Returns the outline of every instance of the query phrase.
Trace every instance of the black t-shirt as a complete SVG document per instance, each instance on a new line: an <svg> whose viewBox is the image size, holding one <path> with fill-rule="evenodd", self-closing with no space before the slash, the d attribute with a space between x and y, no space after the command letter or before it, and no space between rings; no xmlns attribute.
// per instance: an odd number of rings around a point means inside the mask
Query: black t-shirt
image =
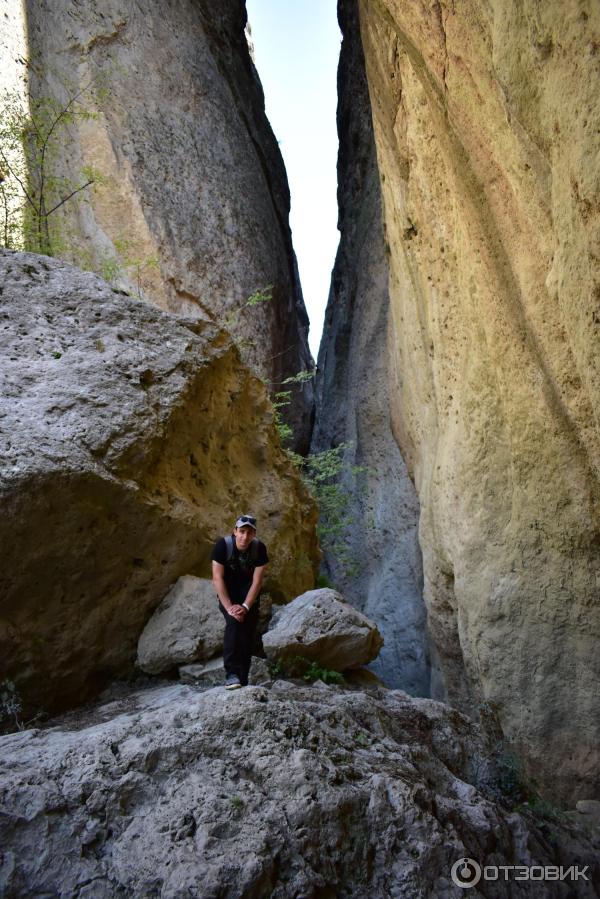
<svg viewBox="0 0 600 899"><path fill-rule="evenodd" d="M259 540L257 550L252 550L251 546L244 552L239 551L235 544L235 538L233 538L233 552L231 558L227 561L227 545L224 537L215 542L211 559L225 566L225 573L224 578L230 599L234 602L240 603L244 601L249 591L251 586L255 568L265 566L268 562L266 546Z"/></svg>

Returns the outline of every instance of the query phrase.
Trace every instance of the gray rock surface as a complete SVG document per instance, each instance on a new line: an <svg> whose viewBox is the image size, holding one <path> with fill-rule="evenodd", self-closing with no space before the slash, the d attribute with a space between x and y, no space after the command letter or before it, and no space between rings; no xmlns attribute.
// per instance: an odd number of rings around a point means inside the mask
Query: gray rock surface
<svg viewBox="0 0 600 899"><path fill-rule="evenodd" d="M15 899L47 896L149 899L270 897L280 899L315 896L391 899L455 899L466 894L450 880L451 865L466 855L484 864L589 864L590 883L579 882L577 897L598 896L598 844L578 837L571 827L556 822L552 842L531 816L509 811L494 799L497 773L476 726L458 713L430 700L414 700L398 690L347 691L322 685L304 688L278 681L271 687L250 687L229 693L221 687L202 693L180 684L135 694L87 712L69 716L48 730L30 730L0 738L0 894ZM511 899L518 896L540 899L540 884L499 882L469 895ZM573 896L566 883L547 882L543 897Z"/></svg>
<svg viewBox="0 0 600 899"><path fill-rule="evenodd" d="M186 575L179 578L171 588L146 625L138 641L137 664L145 673L154 674L168 671L176 666L201 661L207 661L222 652L224 625L224 620L218 606L215 590L211 580Z"/></svg>
<svg viewBox="0 0 600 899"><path fill-rule="evenodd" d="M225 677L224 661L222 655L205 663L184 665L179 668L179 677L182 684L209 687L223 685Z"/></svg>
<svg viewBox="0 0 600 899"><path fill-rule="evenodd" d="M273 589L292 596L314 583L309 558L317 559L314 508L281 447L270 416L265 387L245 367L227 335L210 322L185 320L115 291L99 278L47 257L0 251L0 547L0 679L14 679L30 710L64 708L97 691L106 681L132 673L138 636L158 603L181 574L209 574L212 542L249 503L265 524L261 533L274 556L269 575Z"/></svg>
<svg viewBox="0 0 600 899"><path fill-rule="evenodd" d="M350 496L344 560L326 550L324 568L330 580L349 601L375 622L386 642L371 668L390 686L399 687L414 695L429 696L430 681L421 556L418 540L419 503L391 428L389 409L388 333L389 273L381 211L381 199L356 0L344 0L338 4L338 15L344 36L338 72L338 131L339 135L338 186L340 242L333 273L319 357L316 383L317 411L311 449L316 452L346 443L342 486ZM352 466L364 466L367 470L356 478Z"/></svg>
<svg viewBox="0 0 600 899"><path fill-rule="evenodd" d="M225 678L225 672L223 658L219 657L204 664L200 664L181 666L179 670L179 676L182 683L196 686L209 687L223 685ZM252 686L272 681L267 662L264 659L254 656L252 660L249 682Z"/></svg>
<svg viewBox="0 0 600 899"><path fill-rule="evenodd" d="M44 77L32 79L33 96L54 96L63 102L77 89L92 84L80 102L97 116L74 124L61 147L58 174L72 178L86 165L93 165L106 179L93 190L89 203L66 204L56 215L63 215L61 239L75 264L95 267L99 272L121 266L114 282L160 307L198 317L206 309L233 332L247 363L279 389L281 380L313 365L307 342L308 325L288 223L290 201L287 179L279 147L265 114L262 88L248 51L245 33L246 14L244 0L185 0L165 6L162 0L114 1L32 0L26 4L29 54ZM312 412L312 381L295 388L294 406L287 408L299 448L308 447ZM270 285L273 300L243 310L250 295Z"/></svg>
<svg viewBox="0 0 600 899"><path fill-rule="evenodd" d="M297 656L316 662L324 667L339 671L361 667L374 659L382 646L383 641L374 623L347 603L339 593L330 589L318 589L308 591L274 613L269 630L263 636L263 647L268 658L275 660L290 660Z"/></svg>

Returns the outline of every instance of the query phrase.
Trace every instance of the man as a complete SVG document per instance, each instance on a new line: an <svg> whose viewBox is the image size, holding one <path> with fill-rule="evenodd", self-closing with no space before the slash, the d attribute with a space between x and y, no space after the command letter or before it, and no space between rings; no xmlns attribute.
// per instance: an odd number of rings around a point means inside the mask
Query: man
<svg viewBox="0 0 600 899"><path fill-rule="evenodd" d="M268 559L266 546L256 538L256 517L242 514L237 520L233 534L229 537L218 540L213 548L212 559L213 582L219 601L219 607L225 619L224 652L224 662L226 674L226 689L234 689L247 685L252 653L252 646L258 618L260 592Z"/></svg>

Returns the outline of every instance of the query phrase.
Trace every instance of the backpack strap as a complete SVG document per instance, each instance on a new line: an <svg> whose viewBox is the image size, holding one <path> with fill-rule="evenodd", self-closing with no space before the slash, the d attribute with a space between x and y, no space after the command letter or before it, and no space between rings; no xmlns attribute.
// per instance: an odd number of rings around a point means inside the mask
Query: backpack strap
<svg viewBox="0 0 600 899"><path fill-rule="evenodd" d="M226 545L226 562L232 559L234 547L234 539L233 535L228 535L224 537ZM250 545L250 561L254 563L258 560L259 546L259 542L257 538L253 538Z"/></svg>

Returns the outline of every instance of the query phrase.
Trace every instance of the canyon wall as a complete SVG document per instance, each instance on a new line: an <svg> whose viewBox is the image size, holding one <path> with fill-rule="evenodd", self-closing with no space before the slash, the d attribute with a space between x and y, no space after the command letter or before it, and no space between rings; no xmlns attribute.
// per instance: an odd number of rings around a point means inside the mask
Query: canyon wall
<svg viewBox="0 0 600 899"><path fill-rule="evenodd" d="M344 36L338 72L338 131L339 135L338 188L340 243L333 272L316 377L317 412L312 448L316 453L345 443L342 484L349 497L349 523L342 552L325 552L326 573L346 598L376 622L386 642L372 667L386 684L423 696L429 695L429 669L425 632L425 610L422 597L422 568L417 536L418 500L391 430L388 384L388 260L385 249L381 213L381 198L356 0L344 0L338 4L338 18Z"/></svg>
<svg viewBox="0 0 600 899"><path fill-rule="evenodd" d="M382 190L390 269L390 403L394 432L418 492L428 627L440 660L433 693L472 711L480 704L498 717L504 732L546 789L570 799L598 794L600 701L598 651L600 566L599 441L600 361L600 105L600 7L586 0L546 3L467 0L410 4L397 0L360 0L360 17Z"/></svg>
<svg viewBox="0 0 600 899"><path fill-rule="evenodd" d="M276 390L283 379L313 366L307 342L308 326L288 224L289 190L280 151L265 115L262 89L250 57L244 31L246 16L244 0L185 2L165 5L156 0L130 4L32 0L26 3L29 56L33 69L30 85L33 97L53 97L64 105L77 95L73 109L92 115L73 122L51 172L80 185L74 174L91 165L100 176L85 202L82 194L65 204L54 216L60 254L79 266L97 271L117 286L160 307L193 316L206 309L234 335L245 361ZM294 404L284 411L294 429L296 447L302 451L308 447L313 405L311 381L294 388ZM268 287L273 299L247 307L248 298Z"/></svg>

